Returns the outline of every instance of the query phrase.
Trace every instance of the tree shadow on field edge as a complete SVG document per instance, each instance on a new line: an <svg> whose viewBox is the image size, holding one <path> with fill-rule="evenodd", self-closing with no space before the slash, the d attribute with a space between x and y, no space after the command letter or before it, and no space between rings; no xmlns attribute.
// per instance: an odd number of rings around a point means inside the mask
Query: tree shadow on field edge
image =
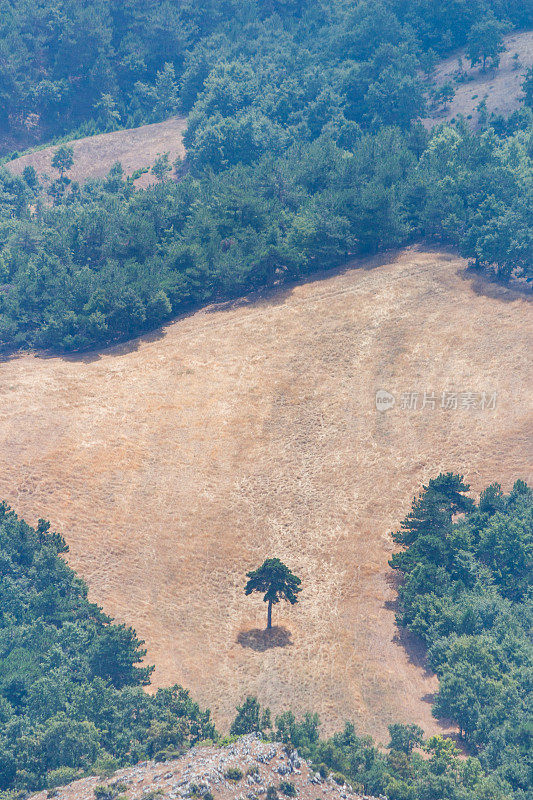
<svg viewBox="0 0 533 800"><path fill-rule="evenodd" d="M395 632L392 641L403 649L407 656L409 663L418 669L422 670L425 676L429 677L435 674L429 666L427 658L427 649L422 639L407 629L398 624L397 619L395 622ZM395 593L394 599L385 600L383 606L386 610L394 612L395 616L399 614L400 610L398 591L401 584L401 577L391 569L385 577L386 583Z"/></svg>
<svg viewBox="0 0 533 800"><path fill-rule="evenodd" d="M240 632L237 637L236 641L244 648L251 649L258 652L262 652L277 647L283 648L292 645L291 632L282 626L274 626L270 629L258 629L256 628Z"/></svg>

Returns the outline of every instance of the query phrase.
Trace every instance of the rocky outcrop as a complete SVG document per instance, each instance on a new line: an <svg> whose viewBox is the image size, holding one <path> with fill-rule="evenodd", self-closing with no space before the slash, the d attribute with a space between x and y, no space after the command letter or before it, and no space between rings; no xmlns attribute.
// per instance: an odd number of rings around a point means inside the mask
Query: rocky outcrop
<svg viewBox="0 0 533 800"><path fill-rule="evenodd" d="M249 735L228 746L197 746L176 760L161 763L145 762L120 770L110 778L91 777L82 779L52 791L34 794L30 800L45 800L52 796L60 800L187 800L266 800L274 797L273 788L277 792L279 799L312 800L379 800L355 793L348 785L340 785L331 778L323 779L298 754L296 750L288 750L283 745L266 742L255 735Z"/></svg>

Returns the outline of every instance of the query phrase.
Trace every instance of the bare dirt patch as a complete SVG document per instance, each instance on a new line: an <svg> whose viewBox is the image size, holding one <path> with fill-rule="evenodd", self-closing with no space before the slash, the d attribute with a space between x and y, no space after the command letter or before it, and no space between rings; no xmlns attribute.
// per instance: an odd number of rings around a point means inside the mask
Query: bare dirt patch
<svg viewBox="0 0 533 800"><path fill-rule="evenodd" d="M477 105L485 99L488 114L508 116L518 109L523 98L522 86L527 70L533 63L533 31L527 31L506 36L504 42L507 49L502 53L499 69L483 72L480 67L469 68L470 63L466 57L464 50L441 62L432 76L432 81L439 87L451 81L456 91L455 97L444 112L433 115L423 120L428 127L457 118L460 114L466 118L471 117L471 124L476 125L478 121ZM469 77L466 82L457 83L455 76L458 70L460 57L462 58L463 66Z"/></svg>
<svg viewBox="0 0 533 800"><path fill-rule="evenodd" d="M120 620L133 624L147 643L157 685L179 682L212 711L222 727L233 717L235 704L251 692L276 712L288 708L318 711L328 732L351 718L359 729L385 741L387 723L417 721L428 733L442 730L431 715L431 698L437 687L413 641L402 638L394 624L395 583L387 564L392 548L389 532L395 529L422 483L443 469L464 472L476 492L496 479L508 490L515 478L529 478L531 391L528 358L532 327L527 299L502 291L498 297L460 275L465 261L447 254L408 249L398 255L362 262L363 267L300 285L258 302L205 310L169 325L164 333L77 359L23 357L0 364L0 495L31 523L44 516L68 538L71 564L89 581L91 598ZM273 555L281 558L304 580L300 604L274 608L277 641L265 642L266 607L259 597L244 597L245 573ZM397 404L386 413L375 410L375 393L379 388L395 394ZM458 392L458 408L443 410L439 400L443 391ZM402 408L402 394L419 392L416 409ZM498 393L495 409L480 407L483 393Z"/></svg>
<svg viewBox="0 0 533 800"><path fill-rule="evenodd" d="M138 128L117 131L84 138L70 142L74 152L74 166L68 173L68 177L79 182L83 182L91 178L100 178L106 175L115 162L120 161L127 176L139 169L153 166L158 155L168 152L171 164L179 155L182 159L185 155L182 137L187 121L183 118L173 118L162 122L143 126ZM25 166L33 166L40 176L57 177L57 171L52 168L51 159L58 146L52 146L23 155L5 165L13 174L21 174ZM156 180L153 175L143 174L136 182L136 187L146 187Z"/></svg>

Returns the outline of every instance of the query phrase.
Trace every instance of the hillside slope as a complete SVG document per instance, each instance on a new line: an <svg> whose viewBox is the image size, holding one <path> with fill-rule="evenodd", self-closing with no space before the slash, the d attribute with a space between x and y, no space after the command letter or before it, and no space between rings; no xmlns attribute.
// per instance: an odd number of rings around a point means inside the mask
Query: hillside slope
<svg viewBox="0 0 533 800"><path fill-rule="evenodd" d="M308 800L325 797L335 800L345 800L348 796L354 800L366 800L363 796L353 793L348 785L340 786L330 777L323 781L293 749L289 758L283 746L263 741L254 735L247 735L228 747L195 747L179 759L161 763L145 762L119 771L109 780L93 777L82 779L60 789L61 800L94 800L96 786L107 786L110 798L119 796L128 800L158 796L169 800L194 796L195 786L211 792L216 800L239 800L244 797L253 798L264 795L268 786L278 787L281 780L290 780L296 790L298 800ZM245 777L239 781L228 780L223 774L230 768L239 768ZM32 800L45 800L48 793L44 791L31 796Z"/></svg>
<svg viewBox="0 0 533 800"><path fill-rule="evenodd" d="M484 99L489 117L492 113L506 117L518 109L523 98L522 86L527 70L533 63L533 30L510 34L504 38L505 51L501 54L500 68L483 72L479 66L471 68L464 49L439 63L432 77L432 81L438 87L450 82L455 88L455 97L444 111L432 115L423 120L427 127L454 119L461 115L466 118L471 118L471 124L478 124L478 106ZM461 58L467 80L459 83L456 78Z"/></svg>
<svg viewBox="0 0 533 800"><path fill-rule="evenodd" d="M442 470L463 471L476 492L497 478L507 490L516 478L528 478L530 407L528 355L532 329L527 299L490 285L475 285L460 274L466 262L446 254L410 249L267 297L199 312L135 342L77 359L23 357L1 364L0 495L31 523L44 516L69 537L71 564L88 580L92 598L146 639L158 686L178 681L213 712L216 722L225 726L245 693L253 693L274 711L311 709L321 714L326 734L351 718L359 730L384 741L388 722L419 722L428 733L441 729L430 713L436 680L425 671L413 642L402 646L394 622L395 587L387 563L392 550L389 534L404 516L421 484ZM304 590L298 606L275 608L273 637L264 637L265 607L259 598L244 598L245 572L270 556L279 556L302 578ZM374 395L381 388L393 393L397 402L389 411L377 412ZM441 409L442 392L457 392L457 408ZM489 401L497 393L495 407L482 408L482 392Z"/></svg>
<svg viewBox="0 0 533 800"><path fill-rule="evenodd" d="M182 135L186 125L186 119L178 117L169 119L163 122L146 125L137 128L116 131L75 140L69 143L74 150L74 165L67 175L72 179L81 182L91 178L100 178L106 176L112 165L118 161L122 164L125 175L129 176L136 170L152 166L158 155L168 152L171 164L177 157L184 157L185 151L182 141ZM51 166L51 159L58 146L51 146L23 155L5 165L13 173L19 175L26 166L32 165L42 179L43 174L51 177L58 175ZM134 184L139 188L145 187L156 181L154 175L144 174Z"/></svg>

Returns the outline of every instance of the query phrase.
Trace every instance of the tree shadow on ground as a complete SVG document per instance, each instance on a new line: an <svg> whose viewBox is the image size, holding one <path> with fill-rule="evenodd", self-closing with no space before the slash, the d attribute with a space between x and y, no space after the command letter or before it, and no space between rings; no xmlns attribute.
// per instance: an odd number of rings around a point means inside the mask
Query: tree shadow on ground
<svg viewBox="0 0 533 800"><path fill-rule="evenodd" d="M237 642L243 647L251 649L255 651L262 652L275 647L286 647L292 645L291 633L286 628L279 626L274 626L270 629L253 629L239 633L237 637Z"/></svg>
<svg viewBox="0 0 533 800"><path fill-rule="evenodd" d="M470 267L458 271L458 273L464 280L470 280L471 288L476 295L490 298L506 303L510 303L519 300L523 300L530 303L533 301L533 288L528 284L523 281L514 280L504 283L496 278L484 273L478 271Z"/></svg>

